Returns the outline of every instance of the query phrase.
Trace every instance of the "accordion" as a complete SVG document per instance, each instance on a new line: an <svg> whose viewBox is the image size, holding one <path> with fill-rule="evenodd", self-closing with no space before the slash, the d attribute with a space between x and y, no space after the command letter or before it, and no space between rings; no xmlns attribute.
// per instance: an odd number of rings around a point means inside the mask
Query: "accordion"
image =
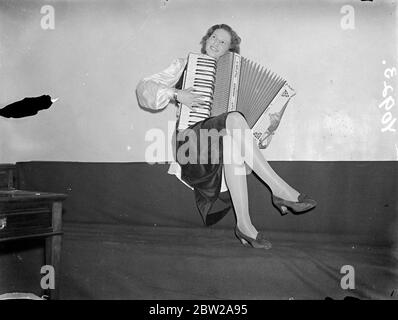
<svg viewBox="0 0 398 320"><path fill-rule="evenodd" d="M188 57L187 67L183 76L183 89L193 87L195 92L203 96L203 105L194 106L193 110L180 103L180 107L177 127L180 131L192 125L209 117L232 111L239 111L244 115L260 148L266 148L279 124L282 116L290 99L295 93L285 80L269 70L235 53L229 52L217 60L207 55L190 53Z"/></svg>

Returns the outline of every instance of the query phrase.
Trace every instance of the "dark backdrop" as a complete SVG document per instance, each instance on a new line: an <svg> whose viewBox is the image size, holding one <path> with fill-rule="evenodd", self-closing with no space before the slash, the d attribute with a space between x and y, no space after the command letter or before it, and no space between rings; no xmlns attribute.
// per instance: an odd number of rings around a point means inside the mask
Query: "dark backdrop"
<svg viewBox="0 0 398 320"><path fill-rule="evenodd" d="M392 244L396 233L396 218L398 210L397 197L397 162L350 162L272 161L271 165L286 181L298 190L308 194L319 202L316 209L304 215L298 216L281 216L271 203L271 194L267 187L252 174L248 178L250 208L253 222L258 229L298 233L325 233L365 240L374 244ZM203 223L195 206L193 192L180 182L175 176L167 174L168 164L120 163L34 162L21 162L17 164L21 189L66 193L68 197L64 206L64 223L86 223L186 227L203 227ZM224 219L212 228L232 228L236 220L232 210Z"/></svg>

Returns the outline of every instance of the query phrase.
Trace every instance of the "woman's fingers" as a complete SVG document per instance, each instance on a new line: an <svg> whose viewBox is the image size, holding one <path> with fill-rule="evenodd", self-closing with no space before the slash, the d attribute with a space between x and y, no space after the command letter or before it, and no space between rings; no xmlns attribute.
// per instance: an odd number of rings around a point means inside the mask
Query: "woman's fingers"
<svg viewBox="0 0 398 320"><path fill-rule="evenodd" d="M202 98L198 97L197 97L192 101L199 104L201 104L205 102Z"/></svg>
<svg viewBox="0 0 398 320"><path fill-rule="evenodd" d="M193 111L195 111L195 108L200 107L204 107L209 106L209 101L208 103L205 99L209 100L208 99L207 97L199 93L195 93L195 88L191 87L190 88L184 89L185 95L186 93L186 98L184 98L185 102L184 104L188 107Z"/></svg>
<svg viewBox="0 0 398 320"><path fill-rule="evenodd" d="M197 102L193 102L188 105L185 106L189 107L192 111L195 111L196 108L201 107L201 104Z"/></svg>
<svg viewBox="0 0 398 320"><path fill-rule="evenodd" d="M188 93L193 94L195 93L192 91L196 90L192 87L185 89Z"/></svg>

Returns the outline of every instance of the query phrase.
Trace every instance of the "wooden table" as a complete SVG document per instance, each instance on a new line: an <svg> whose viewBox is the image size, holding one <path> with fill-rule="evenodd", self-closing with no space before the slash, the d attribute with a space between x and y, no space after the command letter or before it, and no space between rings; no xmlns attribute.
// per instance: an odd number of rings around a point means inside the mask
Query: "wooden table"
<svg viewBox="0 0 398 320"><path fill-rule="evenodd" d="M59 283L62 231L62 202L68 197L64 194L47 193L18 190L0 190L0 242L40 237L45 239L45 265L50 265L54 267L55 283L55 289L44 292L52 299L57 299L59 296Z"/></svg>

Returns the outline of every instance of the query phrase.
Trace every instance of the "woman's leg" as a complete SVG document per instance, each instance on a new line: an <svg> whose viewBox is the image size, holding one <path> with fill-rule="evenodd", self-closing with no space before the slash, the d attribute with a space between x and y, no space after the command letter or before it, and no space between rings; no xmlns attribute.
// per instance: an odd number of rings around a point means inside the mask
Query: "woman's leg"
<svg viewBox="0 0 398 320"><path fill-rule="evenodd" d="M223 166L225 178L232 200L236 215L237 225L240 231L250 237L256 239L258 233L251 221L249 213L248 195L247 186L247 179L245 174L236 174L237 170L240 173L246 171L246 165L243 158L237 152L234 156L232 153L237 151L237 146L233 146L234 142L232 141L230 136L224 136L223 145L223 156L230 156L236 161L233 163L224 164Z"/></svg>
<svg viewBox="0 0 398 320"><path fill-rule="evenodd" d="M233 144L229 143L232 146L236 146L238 150L237 152L231 152L230 155L237 157L241 156L247 164L270 188L275 196L291 201L298 201L299 192L294 189L289 185L280 177L276 173L271 167L260 151L257 147L254 138L251 133L245 118L239 112L232 112L228 114L226 121L227 134L232 138ZM234 178L229 177L230 181ZM230 162L234 162L233 158ZM228 168L225 164L224 168Z"/></svg>

